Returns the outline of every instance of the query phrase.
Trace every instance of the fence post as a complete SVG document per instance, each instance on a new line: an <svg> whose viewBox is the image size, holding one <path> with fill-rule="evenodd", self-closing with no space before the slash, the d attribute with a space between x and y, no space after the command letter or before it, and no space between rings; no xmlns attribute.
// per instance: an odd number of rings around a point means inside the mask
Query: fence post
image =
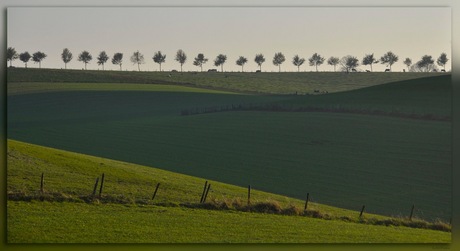
<svg viewBox="0 0 460 251"><path fill-rule="evenodd" d="M99 196L101 196L103 188L104 180L104 176L105 178L104 172L102 175L100 188L99 192Z"/></svg>
<svg viewBox="0 0 460 251"><path fill-rule="evenodd" d="M92 196L95 196L96 194L96 192L99 180L99 177L97 177L96 180L93 190Z"/></svg>
<svg viewBox="0 0 460 251"><path fill-rule="evenodd" d="M309 198L309 193L307 193L307 197L304 208L304 213L307 209Z"/></svg>
<svg viewBox="0 0 460 251"><path fill-rule="evenodd" d="M208 185L203 201L203 203L205 203L208 193L210 189L211 184L208 184Z"/></svg>
<svg viewBox="0 0 460 251"><path fill-rule="evenodd" d="M411 211L410 215L409 220L412 221L413 214L415 207L415 205L413 205Z"/></svg>
<svg viewBox="0 0 460 251"><path fill-rule="evenodd" d="M365 205L363 205L359 216L361 218L363 214L365 207Z"/></svg>
<svg viewBox="0 0 460 251"><path fill-rule="evenodd" d="M252 186L248 185L248 202L247 204L249 207L250 203L250 199L251 191L251 187Z"/></svg>
<svg viewBox="0 0 460 251"><path fill-rule="evenodd" d="M44 191L44 173L42 173L41 176L40 189L40 193L43 193Z"/></svg>
<svg viewBox="0 0 460 251"><path fill-rule="evenodd" d="M152 199L153 201L155 197L159 188L160 184L161 183L158 183L154 192L153 197L152 195Z"/></svg>
<svg viewBox="0 0 460 251"><path fill-rule="evenodd" d="M200 203L203 203L204 197L205 194L208 181L205 181L205 183L202 194L200 201Z"/></svg>

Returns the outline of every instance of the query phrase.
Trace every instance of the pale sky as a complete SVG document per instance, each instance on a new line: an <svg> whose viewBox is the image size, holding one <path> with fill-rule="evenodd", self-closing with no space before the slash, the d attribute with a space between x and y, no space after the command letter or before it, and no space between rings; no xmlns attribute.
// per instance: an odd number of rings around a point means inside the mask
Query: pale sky
<svg viewBox="0 0 460 251"><path fill-rule="evenodd" d="M177 49L184 50L188 58L183 67L185 71L199 71L199 67L193 65L193 58L202 52L209 60L202 69L217 68L212 64L217 55L221 53L227 55L227 61L224 65L225 71L240 71L241 67L234 64L239 56L245 56L248 60L244 71L255 71L258 67L254 60L256 53L262 53L267 60L262 66L262 71L278 71L278 67L273 65L272 60L275 53L282 52L287 58L281 67L282 71L297 71L297 67L292 64L292 57L297 54L307 60L301 67L300 71L313 71L314 67L308 66L308 59L315 52L326 58L333 56L340 58L347 55L355 56L361 61L365 54L373 53L378 58L390 50L399 56L399 61L392 67L393 71L402 71L406 66L402 63L407 56L415 63L425 54L430 55L436 60L442 52L447 53L449 60L446 70L451 70L451 8L445 7L381 7L377 8L304 7L149 7L142 8L126 7L74 8L26 7L11 7L7 13L7 46L16 48L17 53L42 51L48 55L42 63L42 68L65 68L60 55L65 47L73 53L73 60L67 65L68 69L82 69L85 65L77 60L78 54L85 50L92 54L93 59L87 66L89 70L103 69L97 63L97 55L104 50L111 58L115 52L124 53L123 70L137 70L137 66L130 62L129 58L137 49L144 55L145 64L141 65L141 70L146 71L158 70L159 66L151 60L155 52L159 50L167 55L166 62L161 66L163 70L180 69L180 64L174 60ZM119 70L118 66L111 63L110 59L105 66L105 70ZM330 71L334 68L325 63L319 67L319 71ZM387 67L380 64L373 66L374 71L382 71ZM24 67L23 63L18 59L12 63L17 67ZM38 67L37 63L29 62L28 67ZM360 70L366 70L370 67L361 65Z"/></svg>

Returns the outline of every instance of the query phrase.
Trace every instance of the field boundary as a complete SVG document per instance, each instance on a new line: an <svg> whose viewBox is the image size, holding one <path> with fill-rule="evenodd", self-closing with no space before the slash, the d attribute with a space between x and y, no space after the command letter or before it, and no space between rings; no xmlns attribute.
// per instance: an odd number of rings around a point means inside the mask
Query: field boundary
<svg viewBox="0 0 460 251"><path fill-rule="evenodd" d="M312 106L298 107L286 105L276 104L231 104L233 105L203 107L199 108L185 109L181 110L180 115L185 116L215 113L241 111L254 111L277 112L310 112L333 113L358 114L362 115L383 116L418 120L439 121L450 121L452 120L451 116L444 116L432 114L412 114L396 111L370 110L341 107L331 108L333 107L322 107Z"/></svg>

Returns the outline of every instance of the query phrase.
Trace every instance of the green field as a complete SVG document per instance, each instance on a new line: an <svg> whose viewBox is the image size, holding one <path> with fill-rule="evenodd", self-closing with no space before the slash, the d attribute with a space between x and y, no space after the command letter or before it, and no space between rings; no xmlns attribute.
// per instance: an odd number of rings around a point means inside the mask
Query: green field
<svg viewBox="0 0 460 251"><path fill-rule="evenodd" d="M212 210L189 206L198 204L203 185L204 179L192 177L158 169L63 151L9 140L8 145L8 164L7 187L8 193L7 214L8 243L270 243L450 243L452 233L446 232L415 228L376 225L369 223L373 220L385 222L388 218L365 212L363 218L359 219L359 212L341 209L310 202L309 209L330 216L330 220L308 217L300 215L293 216L231 210ZM247 189L209 180L212 185L208 201L212 202L245 200ZM251 204L277 201L282 208L291 207L303 208L303 201L252 189ZM101 173L105 174L103 193L91 202L86 202L92 192L95 177L100 177ZM161 185L154 201L150 199L155 186L159 181ZM44 193L39 193L41 172L44 173Z"/></svg>
<svg viewBox="0 0 460 251"><path fill-rule="evenodd" d="M333 73L225 73L175 73L169 78L169 73L37 70L8 69L7 138L30 143L147 166L239 186L240 192L249 185L255 189L294 198L301 204L308 192L313 202L353 210L354 214L365 204L366 212L390 216L407 217L414 204L416 217L431 221L449 222L451 218L452 183L451 142L451 83L449 74L387 73L363 73L353 74ZM31 190L31 185L24 180L7 184L9 191ZM328 112L293 112L298 108L326 108ZM284 95L311 93L313 89L327 90L330 94L312 95ZM18 202L8 206L9 213L26 206ZM181 116L184 110L199 110L197 115ZM216 107L222 112L209 113L208 109ZM282 107L284 111L277 111L266 107ZM79 193L89 188L87 183L82 189ZM73 207L65 202L63 207ZM30 204L31 210L38 204ZM129 195L137 194L130 190Z"/></svg>

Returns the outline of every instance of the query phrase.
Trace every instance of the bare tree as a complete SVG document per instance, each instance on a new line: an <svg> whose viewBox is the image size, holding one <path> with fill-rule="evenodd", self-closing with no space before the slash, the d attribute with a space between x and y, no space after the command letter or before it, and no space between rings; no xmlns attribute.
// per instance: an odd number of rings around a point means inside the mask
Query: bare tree
<svg viewBox="0 0 460 251"><path fill-rule="evenodd" d="M61 56L62 59L65 64L65 69L67 69L66 67L67 63L68 63L73 59L73 55L72 54L68 48L64 48L62 53Z"/></svg>
<svg viewBox="0 0 460 251"><path fill-rule="evenodd" d="M182 69L183 63L184 65L187 59L187 57L185 53L182 49L179 49L176 54L175 60L179 62L181 67L181 71L182 73Z"/></svg>
<svg viewBox="0 0 460 251"><path fill-rule="evenodd" d="M115 53L112 59L112 64L119 65L120 67L120 72L122 69L122 64L123 54L121 53Z"/></svg>
<svg viewBox="0 0 460 251"><path fill-rule="evenodd" d="M19 59L23 62L25 63L25 68L27 68L27 63L30 59L32 57L26 50L26 52L19 54Z"/></svg>
<svg viewBox="0 0 460 251"><path fill-rule="evenodd" d="M297 65L298 71L298 72L300 71L300 67L305 61L305 59L303 58L301 58L297 55L296 54L293 58L292 62L296 67Z"/></svg>
<svg viewBox="0 0 460 251"><path fill-rule="evenodd" d="M388 52L382 56L380 60L382 64L387 64L385 65L389 66L389 70L391 71L391 66L398 61L398 56L393 53L393 52L390 51Z"/></svg>
<svg viewBox="0 0 460 251"><path fill-rule="evenodd" d="M87 64L92 60L92 56L89 52L85 50L86 51L81 52L79 55L77 60L83 62L84 62L85 66L85 71L87 68Z"/></svg>
<svg viewBox="0 0 460 251"><path fill-rule="evenodd" d="M341 60L337 57L335 57L331 56L328 60L327 63L332 66L334 66L334 73L336 70L336 65L338 65L340 61Z"/></svg>
<svg viewBox="0 0 460 251"><path fill-rule="evenodd" d="M236 64L242 67L242 72L244 72L244 64L246 64L248 60L246 60L248 59L242 56L241 55L238 59L237 61L236 59Z"/></svg>
<svg viewBox="0 0 460 251"><path fill-rule="evenodd" d="M255 59L254 59L257 64L258 64L259 68L260 72L261 70L261 65L265 62L265 58L264 58L263 54L256 54Z"/></svg>
<svg viewBox="0 0 460 251"><path fill-rule="evenodd" d="M97 65L102 65L102 69L104 70L104 64L107 62L109 58L105 51L101 51L99 55L97 59L98 59Z"/></svg>
<svg viewBox="0 0 460 251"><path fill-rule="evenodd" d="M154 62L159 64L160 71L161 73L161 64L165 62L166 56L166 55L161 53L161 51L159 51L155 53L152 59L153 59Z"/></svg>
<svg viewBox="0 0 460 251"><path fill-rule="evenodd" d="M372 64L375 64L379 62L380 61L378 61L374 58L374 54L366 54L363 59L362 62L363 65L370 65L371 72L373 71L372 66Z"/></svg>
<svg viewBox="0 0 460 251"><path fill-rule="evenodd" d="M323 63L325 59L326 58L321 57L318 53L314 53L310 59L309 57L309 64L310 66L314 66L316 67L316 71L318 71L318 66L322 64L323 64Z"/></svg>
<svg viewBox="0 0 460 251"><path fill-rule="evenodd" d="M138 66L138 71L140 71L140 64L144 64L145 63L143 53L142 55L139 51L135 51L137 52L134 52L130 59L130 60L133 64L137 64Z"/></svg>
<svg viewBox="0 0 460 251"><path fill-rule="evenodd" d="M285 61L285 57L280 51L279 53L275 53L273 60L273 63L274 65L279 67L279 72L281 72L281 64Z"/></svg>
<svg viewBox="0 0 460 251"><path fill-rule="evenodd" d="M432 58L432 56L426 55L424 55L420 61L419 61L413 66L412 71L429 72L435 69L436 69L436 67Z"/></svg>

